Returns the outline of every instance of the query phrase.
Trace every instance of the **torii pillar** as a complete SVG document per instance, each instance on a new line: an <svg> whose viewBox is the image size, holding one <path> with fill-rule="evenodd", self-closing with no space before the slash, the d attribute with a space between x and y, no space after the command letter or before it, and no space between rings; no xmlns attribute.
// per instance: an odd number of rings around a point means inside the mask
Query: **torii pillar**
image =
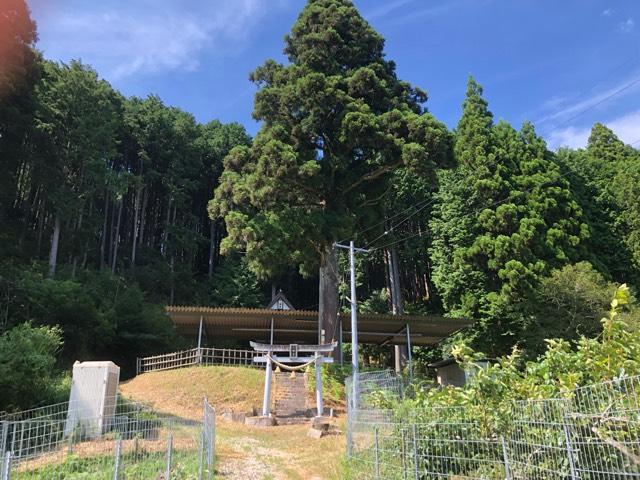
<svg viewBox="0 0 640 480"><path fill-rule="evenodd" d="M315 367L317 416L323 416L324 410L322 389L321 368L323 363L333 363L333 358L324 355L332 353L337 345L336 341L330 344L316 345L300 345L296 344L284 345L263 344L255 342L249 342L255 351L264 353L263 356L254 357L253 361L257 363L265 363L265 383L262 413L263 416L270 416L270 406L272 370L272 362L287 369L286 364L303 364L296 367L291 367L292 371L304 367L313 363ZM273 352L288 352L289 356L273 356ZM313 353L313 356L306 356L302 357L298 356L298 352L308 352Z"/></svg>

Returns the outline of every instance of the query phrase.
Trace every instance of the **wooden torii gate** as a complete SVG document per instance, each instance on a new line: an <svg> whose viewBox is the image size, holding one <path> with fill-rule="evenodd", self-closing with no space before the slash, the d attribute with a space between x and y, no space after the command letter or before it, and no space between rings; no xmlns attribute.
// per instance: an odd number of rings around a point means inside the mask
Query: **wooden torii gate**
<svg viewBox="0 0 640 480"><path fill-rule="evenodd" d="M255 342L250 342L251 347L256 351L264 355L254 357L253 361L257 363L266 363L265 376L265 382L262 415L268 417L270 413L269 408L271 390L272 368L273 363L282 368L293 371L301 370L312 364L315 365L315 387L317 411L317 416L323 416L323 401L322 390L321 369L322 363L333 363L333 358L324 355L332 353L337 345L337 341L330 344L316 345L302 345L294 344L284 345L266 344ZM280 355L273 356L273 352L288 352L288 356ZM299 352L304 352L313 353L313 356L299 356ZM292 367L285 364L300 364Z"/></svg>

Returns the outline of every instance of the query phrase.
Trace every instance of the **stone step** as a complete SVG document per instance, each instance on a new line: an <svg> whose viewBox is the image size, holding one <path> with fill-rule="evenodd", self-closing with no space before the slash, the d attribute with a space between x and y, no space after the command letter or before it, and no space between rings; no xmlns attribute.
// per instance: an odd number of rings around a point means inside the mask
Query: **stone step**
<svg viewBox="0 0 640 480"><path fill-rule="evenodd" d="M273 398L274 406L274 413L276 417L284 419L283 422L288 422L290 418L301 417L303 421L307 421L305 418L305 413L307 409L307 392L306 379L305 375L301 373L297 373L293 376L288 372L276 372L274 375L274 394ZM297 420L292 420L292 422L300 422Z"/></svg>

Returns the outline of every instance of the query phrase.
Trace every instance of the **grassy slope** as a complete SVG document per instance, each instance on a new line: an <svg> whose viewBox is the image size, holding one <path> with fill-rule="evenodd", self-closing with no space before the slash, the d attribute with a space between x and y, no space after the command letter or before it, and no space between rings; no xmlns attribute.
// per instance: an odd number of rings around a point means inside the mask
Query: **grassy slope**
<svg viewBox="0 0 640 480"><path fill-rule="evenodd" d="M124 396L140 401L151 403L155 409L189 419L201 419L204 395L208 398L210 403L220 412L228 407L241 412L262 405L264 374L262 370L247 368L212 366L210 367L196 367L157 372L146 373L121 384L120 391Z"/></svg>
<svg viewBox="0 0 640 480"><path fill-rule="evenodd" d="M332 480L341 478L342 458L345 450L344 435L336 434L317 440L307 438L308 425L259 428L224 422L218 419L216 428L217 470L216 478L231 480L259 479L264 480ZM153 404L156 409L186 418L202 419L202 399L205 394L219 412L225 408L233 408L237 411L243 411L262 404L264 374L262 370L235 367L196 367L161 372L146 373L122 384L120 390L124 396ZM341 419L337 425L339 429L344 429L344 423Z"/></svg>

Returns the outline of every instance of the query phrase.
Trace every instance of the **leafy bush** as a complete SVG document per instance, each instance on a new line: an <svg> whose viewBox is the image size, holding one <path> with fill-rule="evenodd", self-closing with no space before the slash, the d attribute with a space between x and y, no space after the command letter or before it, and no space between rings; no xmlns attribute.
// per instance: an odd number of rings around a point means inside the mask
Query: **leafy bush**
<svg viewBox="0 0 640 480"><path fill-rule="evenodd" d="M507 413L514 400L525 400L570 397L576 387L587 385L626 376L640 375L640 337L619 317L632 299L628 287L624 284L616 290L609 315L602 319L602 332L595 338L581 337L574 346L571 342L561 339L547 339L547 351L535 361L524 361L520 351L516 347L511 355L500 358L485 369L478 366L477 362L485 357L484 353L477 352L463 343L453 349L453 353L463 369L475 371L468 384L464 388L449 386L439 389L418 390L414 398L406 400L402 405L379 405L385 407L396 407L403 410L431 411L451 407L460 407L465 417L481 420L488 432L500 431L508 417Z"/></svg>
<svg viewBox="0 0 640 480"><path fill-rule="evenodd" d="M337 364L323 364L321 370L321 376L324 399L329 402L340 402L345 400L345 380L351 373L351 366L341 366ZM307 383L309 391L315 391L315 366L310 366L308 370L308 381Z"/></svg>
<svg viewBox="0 0 640 480"><path fill-rule="evenodd" d="M53 373L57 355L62 345L61 330L57 327L34 327L30 324L26 323L17 326L0 336L0 410L8 410L29 408L46 398L50 398L59 382Z"/></svg>

